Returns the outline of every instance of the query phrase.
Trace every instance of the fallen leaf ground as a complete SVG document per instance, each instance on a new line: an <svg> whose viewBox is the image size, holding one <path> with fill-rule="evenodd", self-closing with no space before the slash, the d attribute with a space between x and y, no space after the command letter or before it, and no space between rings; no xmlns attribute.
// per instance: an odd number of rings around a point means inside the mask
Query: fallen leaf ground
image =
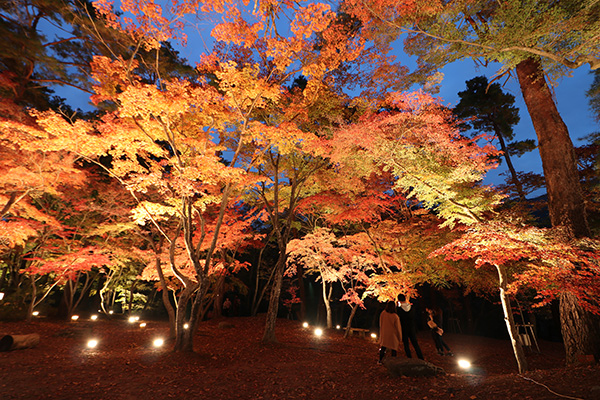
<svg viewBox="0 0 600 400"><path fill-rule="evenodd" d="M444 368L446 375L436 377L392 378L383 366L377 364L377 345L373 339L356 337L344 339L340 330L327 331L320 339L314 336L311 329L304 329L298 321L278 320L276 332L279 343L268 345L260 344L265 320L261 317L240 317L202 322L195 339L195 353L178 355L167 348L156 349L152 345L154 338L168 334L167 323L148 321L145 328L117 319L68 323L41 319L31 322L0 322L0 335L38 333L42 337L37 348L0 353L0 399L105 399L109 400L144 399L445 399L600 399L600 366L591 365L565 369L562 344L541 341L541 353L527 352L530 371L522 376L518 374L509 341L457 334L445 334L445 339L455 353L455 357L436 355L429 332L420 332L419 338L426 360ZM455 363L460 356L473 360L474 366L470 371L460 370ZM85 345L89 337L96 337L100 343L96 349L87 349ZM218 326L226 320L228 327Z"/></svg>

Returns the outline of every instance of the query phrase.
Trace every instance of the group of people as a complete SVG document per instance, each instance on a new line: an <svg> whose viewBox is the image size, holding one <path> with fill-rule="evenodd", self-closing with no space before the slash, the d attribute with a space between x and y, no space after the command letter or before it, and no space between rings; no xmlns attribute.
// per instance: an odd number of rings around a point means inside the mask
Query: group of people
<svg viewBox="0 0 600 400"><path fill-rule="evenodd" d="M412 344L417 357L422 360L424 359L423 355L418 343L416 334L417 332L415 310L404 294L399 294L397 300L397 304L393 301L388 302L384 311L380 314L379 325L379 342L380 346L379 353L379 362L381 364L389 348L391 355L395 357L402 341L406 356L411 359L412 355L410 345ZM441 327L441 315L437 313L431 308L427 308L428 319L427 324L431 330L432 336L439 355L453 355L449 347L443 340L443 331Z"/></svg>

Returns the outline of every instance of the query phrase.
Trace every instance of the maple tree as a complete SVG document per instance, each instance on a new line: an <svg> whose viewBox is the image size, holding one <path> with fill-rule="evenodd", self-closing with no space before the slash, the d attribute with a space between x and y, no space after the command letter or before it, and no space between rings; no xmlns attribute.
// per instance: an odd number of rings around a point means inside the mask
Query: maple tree
<svg viewBox="0 0 600 400"><path fill-rule="evenodd" d="M111 156L109 171L126 186L139 202L134 217L140 223L154 223L170 245L170 266L182 285L176 317L176 350L190 350L202 300L208 289L207 278L211 269L225 212L234 195L255 182L252 172L265 158L241 157L247 146L258 148L276 149L279 154L294 151L295 146L310 138L284 119L271 126L255 115L261 110L281 100L281 86L296 70L310 77L303 97L309 99L318 92L325 72L337 66L342 60L353 58L355 42L346 40L332 28L327 47L321 47L317 57L308 57L314 50L314 32L325 32L335 15L324 5L289 6L297 16L291 26L290 38L272 35L274 10L262 6L255 12L256 24L247 25L236 5L228 3L226 11L220 5L205 3L201 11L224 12L225 21L214 28L213 37L241 45L239 50L249 49L257 53L257 61L244 57L237 61L221 59L218 51L203 58L198 70L213 80L162 79L157 85L144 83L133 72L138 63L133 59L96 57L92 66L97 82L94 102L109 101L118 109L97 122L68 122L51 113L40 115L40 121L48 132L56 137L56 146L66 145L78 155L92 159L107 155ZM153 3L136 4L124 2L122 7L138 19L124 19L121 27L147 49L159 48L162 41L176 36L176 31L161 14L162 9ZM189 265L193 270L193 279L188 278L175 258L178 240L183 240ZM106 4L98 2L97 6L114 28L119 26L119 19ZM176 4L169 10L176 15L194 12L200 4ZM216 212L214 232L207 233L204 229L206 212ZM187 302L192 303L190 332L182 331ZM170 232L160 229L161 222L178 221ZM231 155L225 164L219 155L229 151ZM211 244L206 251L201 246L205 239ZM255 33L262 29L266 36L261 39ZM151 200L141 199L146 193L155 197ZM302 66L293 65L298 60L304 61ZM345 50L341 58L339 48Z"/></svg>
<svg viewBox="0 0 600 400"><path fill-rule="evenodd" d="M443 255L448 260L474 259L476 269L486 265L492 265L497 271L504 314L520 371L527 370L527 364L520 344L512 315L509 294L523 288L534 288L537 294L538 306L544 305L566 292L572 293L588 312L599 313L597 303L600 293L596 290L598 278L598 257L594 249L598 246L595 240L587 239L579 243L568 243L553 230L530 227L525 227L497 221L473 226L460 238L433 252L431 256ZM596 359L600 353L596 340L589 343L564 343L577 349L576 354L584 354L591 348ZM587 336L591 337L596 333L592 331ZM512 273L508 273L508 268L512 268Z"/></svg>
<svg viewBox="0 0 600 400"><path fill-rule="evenodd" d="M593 1L550 3L536 0L521 2L453 1L445 3L350 0L345 2L346 9L362 21L374 36L394 40L405 33L404 51L417 56L418 69L414 74L417 79L439 79L438 68L459 59L470 58L486 63L501 62L501 75L514 68L537 135L546 185L552 226L565 228L574 237L589 237L590 233L572 144L568 130L557 109L546 81L546 74L556 77L566 74L569 70L587 64L594 69L599 67L598 47L598 4ZM579 335L585 332L563 320L563 337L577 337L580 342L589 341ZM595 325L597 321L580 309L580 325ZM577 309L576 300L566 294L560 300ZM575 349L567 348L567 352L572 354Z"/></svg>
<svg viewBox="0 0 600 400"><path fill-rule="evenodd" d="M357 306L364 307L363 302L358 293L361 287L366 287L368 283L367 273L376 262L376 257L371 254L365 253L365 248L372 249L371 244L365 234L354 235L337 238L328 228L317 228L312 232L308 233L300 239L294 239L289 242L287 248L288 254L286 275L290 276L296 273L296 263L303 263L307 268L307 274L317 274L322 286L322 298L326 308L326 327L333 328L331 307L333 284L340 284L344 292L339 301L347 301L352 308L348 324L349 328ZM367 246L363 245L366 240Z"/></svg>

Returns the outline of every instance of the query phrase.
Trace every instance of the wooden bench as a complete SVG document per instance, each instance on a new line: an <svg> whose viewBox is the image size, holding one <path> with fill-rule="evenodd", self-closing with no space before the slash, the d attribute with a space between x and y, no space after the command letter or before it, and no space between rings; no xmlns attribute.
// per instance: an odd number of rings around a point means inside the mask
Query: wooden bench
<svg viewBox="0 0 600 400"><path fill-rule="evenodd" d="M343 328L345 329L349 329L349 335L352 336L356 333L359 336L364 338L369 331L368 329L358 328L350 327L352 328Z"/></svg>

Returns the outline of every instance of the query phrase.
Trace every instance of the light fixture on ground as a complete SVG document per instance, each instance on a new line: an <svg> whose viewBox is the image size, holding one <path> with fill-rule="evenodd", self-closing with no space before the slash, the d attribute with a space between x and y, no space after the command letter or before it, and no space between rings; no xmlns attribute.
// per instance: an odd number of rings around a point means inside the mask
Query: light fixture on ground
<svg viewBox="0 0 600 400"><path fill-rule="evenodd" d="M147 324L143 322L144 323L140 323L140 328L145 328Z"/></svg>
<svg viewBox="0 0 600 400"><path fill-rule="evenodd" d="M34 316L39 316L39 311L33 311L32 314Z"/></svg>
<svg viewBox="0 0 600 400"><path fill-rule="evenodd" d="M339 329L337 330L341 329L341 326L340 325L336 325L336 329Z"/></svg>
<svg viewBox="0 0 600 400"><path fill-rule="evenodd" d="M153 346L157 348L162 347L164 344L164 340L162 338L158 338L153 341Z"/></svg>
<svg viewBox="0 0 600 400"><path fill-rule="evenodd" d="M371 333L371 338L376 339L377 338L377 334L375 333Z"/></svg>
<svg viewBox="0 0 600 400"><path fill-rule="evenodd" d="M324 331L320 328L316 328L314 332L315 335L319 337L322 336L323 332Z"/></svg>
<svg viewBox="0 0 600 400"><path fill-rule="evenodd" d="M93 348L97 347L98 343L98 340L96 339L90 339L89 341L88 339L87 346L89 348Z"/></svg>
<svg viewBox="0 0 600 400"><path fill-rule="evenodd" d="M309 325L308 322L305 322L301 325L305 328L308 328Z"/></svg>
<svg viewBox="0 0 600 400"><path fill-rule="evenodd" d="M186 322L183 326L184 329L189 329L189 324L187 323Z"/></svg>
<svg viewBox="0 0 600 400"><path fill-rule="evenodd" d="M115 312L111 310L107 313L109 313L111 315Z"/></svg>
<svg viewBox="0 0 600 400"><path fill-rule="evenodd" d="M4 293L2 292L0 292L0 299L1 301L4 297Z"/></svg>
<svg viewBox="0 0 600 400"><path fill-rule="evenodd" d="M93 315L89 318L94 321L98 319L98 316L97 315Z"/></svg>
<svg viewBox="0 0 600 400"><path fill-rule="evenodd" d="M458 362L459 367L463 369L468 369L472 367L471 362L465 359L459 359Z"/></svg>
<svg viewBox="0 0 600 400"><path fill-rule="evenodd" d="M72 321L77 321L79 318L79 316L77 315L72 315L71 318Z"/></svg>

